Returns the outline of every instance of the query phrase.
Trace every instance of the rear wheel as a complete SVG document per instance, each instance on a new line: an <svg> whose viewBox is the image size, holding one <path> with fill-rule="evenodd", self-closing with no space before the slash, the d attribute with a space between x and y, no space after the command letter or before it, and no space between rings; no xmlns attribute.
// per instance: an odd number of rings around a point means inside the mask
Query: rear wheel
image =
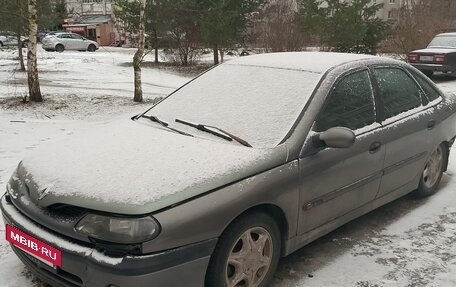
<svg viewBox="0 0 456 287"><path fill-rule="evenodd" d="M58 44L57 46L56 44L55 50L58 52L63 52L64 50L64 46L60 44Z"/></svg>
<svg viewBox="0 0 456 287"><path fill-rule="evenodd" d="M275 220L265 213L258 212L239 217L228 227L220 238L210 261L206 276L206 287L264 287L268 286L272 279L280 257L280 251L281 241L280 230Z"/></svg>
<svg viewBox="0 0 456 287"><path fill-rule="evenodd" d="M90 44L87 49L89 52L95 52L96 50L96 46L92 44Z"/></svg>
<svg viewBox="0 0 456 287"><path fill-rule="evenodd" d="M448 149L444 144L440 144L431 154L427 161L422 174L418 188L415 193L420 196L428 196L433 194L436 192L444 171L448 156Z"/></svg>
<svg viewBox="0 0 456 287"><path fill-rule="evenodd" d="M3 42L0 41L0 47L3 47L4 46Z"/></svg>

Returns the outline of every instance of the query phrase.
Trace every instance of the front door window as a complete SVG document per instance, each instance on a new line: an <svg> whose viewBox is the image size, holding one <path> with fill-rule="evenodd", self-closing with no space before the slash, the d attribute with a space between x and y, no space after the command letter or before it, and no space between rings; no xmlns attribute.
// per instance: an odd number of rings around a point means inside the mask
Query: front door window
<svg viewBox="0 0 456 287"><path fill-rule="evenodd" d="M362 70L346 76L337 83L332 90L316 122L316 131L321 132L333 127L346 127L355 130L371 124L376 121L373 92L367 70Z"/></svg>

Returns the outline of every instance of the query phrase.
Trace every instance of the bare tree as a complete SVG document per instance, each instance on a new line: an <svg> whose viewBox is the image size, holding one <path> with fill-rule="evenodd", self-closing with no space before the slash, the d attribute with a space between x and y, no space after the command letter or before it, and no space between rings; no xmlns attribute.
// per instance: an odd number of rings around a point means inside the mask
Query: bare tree
<svg viewBox="0 0 456 287"><path fill-rule="evenodd" d="M143 98L141 78L141 64L144 56L145 42L145 22L146 24L145 14L146 0L140 0L139 22L138 37L138 48L133 58L134 76L134 83L135 87L134 96L134 102L142 102Z"/></svg>
<svg viewBox="0 0 456 287"><path fill-rule="evenodd" d="M37 33L37 0L28 0L28 10L29 34L29 38L27 60L27 72L28 76L29 96L31 101L40 102L43 100L41 95L37 64L37 41L36 37Z"/></svg>
<svg viewBox="0 0 456 287"><path fill-rule="evenodd" d="M21 0L0 0L0 26L3 32L10 31L7 32L8 36L15 37L17 40L18 57L20 65L20 71L25 71L25 67L23 53L22 49L23 45L21 37L27 30L27 22L28 18L27 11L27 1Z"/></svg>
<svg viewBox="0 0 456 287"><path fill-rule="evenodd" d="M303 40L303 34L299 25L296 1L292 0L282 0L278 1L270 1L263 11L262 34L265 48L269 51L276 52L299 50L302 46Z"/></svg>
<svg viewBox="0 0 456 287"><path fill-rule="evenodd" d="M386 51L395 53L406 56L410 51L420 48L424 48L437 33L447 31L450 27L450 19L448 18L447 11L440 0L404 0L401 8L396 12L395 19L391 35L385 42L384 47Z"/></svg>

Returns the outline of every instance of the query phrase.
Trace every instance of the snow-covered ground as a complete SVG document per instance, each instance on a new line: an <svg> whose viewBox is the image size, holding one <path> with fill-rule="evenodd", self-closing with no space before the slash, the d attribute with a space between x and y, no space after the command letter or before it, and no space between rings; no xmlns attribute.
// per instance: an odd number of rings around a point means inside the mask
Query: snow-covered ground
<svg viewBox="0 0 456 287"><path fill-rule="evenodd" d="M407 196L374 211L342 227L282 260L274 280L273 287L344 286L366 287L375 286L456 286L456 180L453 176L456 171L456 149L452 150L449 170L442 180L440 191L428 199L418 199L412 196ZM91 53L72 52L56 53L39 52L39 63L43 94L47 100L42 104L18 104L19 99L11 99L12 94L21 98L26 92L24 73L12 72L16 64L14 51L0 51L0 192L19 160L38 146L70 136L100 123L139 113L147 108L155 97L165 95L187 81L188 77L160 69L142 69L146 104L132 104L133 83L132 68L121 64L130 61L134 51L129 49L110 48ZM4 239L4 226L0 218L0 286L44 286L23 265L15 256ZM441 78L439 82L440 87L449 92L456 92L456 80Z"/></svg>

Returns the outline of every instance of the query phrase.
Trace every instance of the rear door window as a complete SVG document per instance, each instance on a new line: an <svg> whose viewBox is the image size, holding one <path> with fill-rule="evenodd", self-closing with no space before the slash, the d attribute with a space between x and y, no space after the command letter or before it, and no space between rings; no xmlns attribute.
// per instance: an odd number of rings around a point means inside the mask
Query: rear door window
<svg viewBox="0 0 456 287"><path fill-rule="evenodd" d="M81 36L77 35L71 35L71 38L77 40L83 40Z"/></svg>
<svg viewBox="0 0 456 287"><path fill-rule="evenodd" d="M340 80L332 89L316 122L316 129L319 133L333 127L346 127L355 130L374 123L376 119L373 92L367 69L349 74Z"/></svg>
<svg viewBox="0 0 456 287"><path fill-rule="evenodd" d="M422 106L421 92L420 88L410 76L404 71L398 68L376 68L373 72L379 87L379 91L383 99L385 118L389 118L416 108Z"/></svg>
<svg viewBox="0 0 456 287"><path fill-rule="evenodd" d="M417 74L419 73L413 72L412 73L413 75L423 90L426 96L429 100L429 101L433 101L441 97L440 92L427 81L429 80L424 79L424 76Z"/></svg>

